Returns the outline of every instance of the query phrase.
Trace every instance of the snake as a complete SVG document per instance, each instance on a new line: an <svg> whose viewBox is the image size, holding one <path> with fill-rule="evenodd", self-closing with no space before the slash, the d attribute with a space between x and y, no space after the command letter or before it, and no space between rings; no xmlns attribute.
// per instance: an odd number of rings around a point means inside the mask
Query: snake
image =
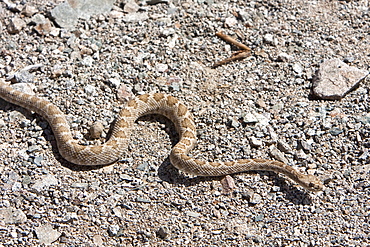
<svg viewBox="0 0 370 247"><path fill-rule="evenodd" d="M198 159L189 156L190 151L196 146L196 127L193 116L184 103L175 97L164 93L149 93L140 95L128 101L125 107L120 110L112 128L111 134L104 144L96 145L83 145L73 138L69 124L63 112L55 105L49 101L42 98L19 91L13 88L0 78L0 96L3 100L22 107L30 111L35 112L43 117L49 124L54 134L59 152L64 159L74 164L86 166L108 165L117 162L127 151L128 141L136 120L140 117L151 114L159 114L164 116L173 122L176 130L179 135L179 141L172 147L169 158L172 165L183 172L199 176L222 176L250 171L270 171L283 174L307 190L315 192L323 190L323 184L320 179L311 174L305 174L282 162L274 160L256 158L250 159L240 159L232 161L223 161L215 162Z"/></svg>

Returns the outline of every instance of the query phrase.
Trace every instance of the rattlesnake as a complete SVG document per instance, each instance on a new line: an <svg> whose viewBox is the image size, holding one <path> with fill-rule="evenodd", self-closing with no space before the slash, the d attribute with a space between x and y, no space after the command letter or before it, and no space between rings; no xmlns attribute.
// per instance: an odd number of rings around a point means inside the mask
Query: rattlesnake
<svg viewBox="0 0 370 247"><path fill-rule="evenodd" d="M216 162L204 161L187 156L196 143L196 129L192 115L185 105L176 98L172 96L161 93L153 93L141 95L129 101L126 106L120 111L113 128L110 138L103 145L93 145L87 146L78 144L72 136L69 125L64 115L57 106L46 100L16 90L10 87L2 80L0 80L0 97L9 102L23 107L31 111L38 113L48 121L53 131L60 154L68 161L80 165L89 165L89 166L110 164L119 160L125 151L131 130L136 119L143 115L152 114L162 114L173 122L179 134L179 141L172 149L170 155L170 161L178 169L188 173L200 176L219 176L253 170L273 171L278 173L282 173L296 182L306 189L312 191L322 191L323 185L319 179L312 175L306 175L281 162L264 159L242 159L234 161Z"/></svg>

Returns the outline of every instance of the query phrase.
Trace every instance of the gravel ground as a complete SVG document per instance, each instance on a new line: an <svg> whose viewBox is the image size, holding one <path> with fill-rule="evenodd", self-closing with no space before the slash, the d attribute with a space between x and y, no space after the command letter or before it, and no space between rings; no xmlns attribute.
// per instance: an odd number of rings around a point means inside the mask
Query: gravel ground
<svg viewBox="0 0 370 247"><path fill-rule="evenodd" d="M318 176L325 183L325 189L318 193L307 192L283 176L268 172L250 172L232 176L237 187L230 193L223 193L220 178L196 178L178 171L170 165L168 157L171 147L178 140L174 128L164 117L150 116L138 120L126 156L116 165L94 168L81 168L68 163L57 152L51 129L43 118L0 99L0 195L0 246L37 246L50 243L54 246L370 246L370 186L370 119L369 79L365 79L357 89L338 101L314 100L310 95L312 79L320 63L325 59L338 58L357 68L370 70L370 9L368 1L248 1L191 0L149 5L144 1L138 2L140 8L132 23L125 19L129 14L123 12L124 3L116 2L112 12L93 16L87 20L80 20L73 30L54 28L48 35L38 31L31 19L18 11L24 8L24 1L15 1L16 7L9 10L10 1L0 2L0 48L0 77L6 78L30 65L43 64L42 68L25 75L24 81L32 81L33 90L38 96L47 98L63 110L71 124L74 136L83 142L92 143L105 140L87 140L89 127L99 120L105 128L104 137L117 113L129 95L155 91L169 93L184 101L194 114L198 130L198 145L192 153L194 157L211 160L231 160L239 158L256 158L285 159L289 165ZM213 63L229 57L237 50L215 36L217 31L222 31L250 47L254 53L246 59L212 69ZM46 15L62 1L32 1L27 4L36 8L36 14ZM26 24L18 33L11 34L6 30L14 17L20 17Z"/></svg>

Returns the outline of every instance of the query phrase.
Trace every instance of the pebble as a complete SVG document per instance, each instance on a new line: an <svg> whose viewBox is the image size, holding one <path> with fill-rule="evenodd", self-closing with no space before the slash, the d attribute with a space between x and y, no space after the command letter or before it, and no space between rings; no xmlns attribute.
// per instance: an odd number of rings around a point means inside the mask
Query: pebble
<svg viewBox="0 0 370 247"><path fill-rule="evenodd" d="M13 208L14 207L11 207L7 208L1 208L0 211L0 221L5 223L8 224L21 224L26 222L27 221L27 217L25 213L19 209Z"/></svg>
<svg viewBox="0 0 370 247"><path fill-rule="evenodd" d="M97 139L101 137L103 133L104 129L104 127L102 123L100 122L96 122L90 127L89 134L90 132L90 137L93 139Z"/></svg>
<svg viewBox="0 0 370 247"><path fill-rule="evenodd" d="M161 226L157 232L157 234L160 238L165 239L169 236L169 229L166 227L165 226Z"/></svg>
<svg viewBox="0 0 370 247"><path fill-rule="evenodd" d="M237 24L238 23L236 18L234 17L229 17L225 19L225 24L227 27L231 27Z"/></svg>
<svg viewBox="0 0 370 247"><path fill-rule="evenodd" d="M35 27L34 28L39 35L45 35L49 34L52 30L53 29L50 21L44 15L40 14L37 14L32 17L32 22L35 23Z"/></svg>
<svg viewBox="0 0 370 247"><path fill-rule="evenodd" d="M307 158L307 154L301 149L299 150L297 150L295 154L296 159L299 160L306 160Z"/></svg>
<svg viewBox="0 0 370 247"><path fill-rule="evenodd" d="M278 160L286 164L288 163L288 161L285 157L283 153L279 151L275 145L271 145L269 148L269 152L271 156L272 157L277 160Z"/></svg>
<svg viewBox="0 0 370 247"><path fill-rule="evenodd" d="M4 129L2 128L6 127L5 121L2 119L0 119L0 129Z"/></svg>
<svg viewBox="0 0 370 247"><path fill-rule="evenodd" d="M137 12L140 8L140 6L133 0L129 0L129 2L128 0L124 6L123 11L127 13L132 13Z"/></svg>
<svg viewBox="0 0 370 247"><path fill-rule="evenodd" d="M259 215L255 215L254 220L256 222L258 222L263 221L264 217L264 214L257 214Z"/></svg>
<svg viewBox="0 0 370 247"><path fill-rule="evenodd" d="M14 34L18 33L26 26L26 22L22 19L18 17L14 17L10 22L7 27L7 29L9 33Z"/></svg>
<svg viewBox="0 0 370 247"><path fill-rule="evenodd" d="M39 227L36 227L35 230L36 235L42 245L43 244L49 245L56 241L61 235L61 233L53 229L52 225L50 224L46 224Z"/></svg>
<svg viewBox="0 0 370 247"><path fill-rule="evenodd" d="M303 73L303 69L302 65L298 63L294 63L292 67L293 71L298 75L301 75Z"/></svg>
<svg viewBox="0 0 370 247"><path fill-rule="evenodd" d="M201 217L201 214L196 212L188 211L186 213L187 216L196 218Z"/></svg>
<svg viewBox="0 0 370 247"><path fill-rule="evenodd" d="M109 78L108 83L110 85L116 88L119 88L121 83L120 79L116 78Z"/></svg>
<svg viewBox="0 0 370 247"><path fill-rule="evenodd" d="M255 205L260 203L262 199L262 197L257 193L253 193L250 198L249 201L250 204Z"/></svg>
<svg viewBox="0 0 370 247"><path fill-rule="evenodd" d="M290 154L293 152L291 147L285 142L281 140L278 140L277 143L277 148L281 151L285 153Z"/></svg>
<svg viewBox="0 0 370 247"><path fill-rule="evenodd" d="M271 34L265 34L263 37L264 41L266 44L275 45L275 43L274 36Z"/></svg>
<svg viewBox="0 0 370 247"><path fill-rule="evenodd" d="M45 175L40 178L41 179L36 180L35 184L31 187L35 190L39 192L40 192L48 188L53 185L58 185L59 182L57 178L53 175L49 174L50 175Z"/></svg>
<svg viewBox="0 0 370 247"><path fill-rule="evenodd" d="M338 59L329 59L320 64L320 66L316 73L314 78L312 91L314 95L320 98L330 100L338 100L342 98L347 94L356 88L359 84L369 73L369 71L356 68L350 66Z"/></svg>
<svg viewBox="0 0 370 247"><path fill-rule="evenodd" d="M280 62L288 62L292 60L293 58L292 56L287 54L288 53L281 52L283 53L279 53L277 57L277 61Z"/></svg>
<svg viewBox="0 0 370 247"><path fill-rule="evenodd" d="M246 123L250 124L257 123L258 121L257 117L253 114L252 113L248 113L243 117L243 121Z"/></svg>
<svg viewBox="0 0 370 247"><path fill-rule="evenodd" d="M100 14L107 13L111 10L113 6L114 0L78 0L71 2L73 5L68 1L61 3L53 9L51 11L51 15L59 26L63 28L72 29L77 23L79 18L84 18L82 19L88 20L91 15L96 15Z"/></svg>
<svg viewBox="0 0 370 247"><path fill-rule="evenodd" d="M22 14L28 17L30 17L37 13L38 11L36 7L26 4L22 10L21 13Z"/></svg>
<svg viewBox="0 0 370 247"><path fill-rule="evenodd" d="M38 155L40 156L36 156L33 160L33 163L38 166L41 166L41 163L43 159L43 156L42 155Z"/></svg>
<svg viewBox="0 0 370 247"><path fill-rule="evenodd" d="M250 145L253 147L257 147L257 148L263 145L263 144L262 140L259 139L253 136L249 139L250 141Z"/></svg>
<svg viewBox="0 0 370 247"><path fill-rule="evenodd" d="M236 186L234 180L230 175L226 175L225 177L221 179L222 191L223 194L228 194L232 192L234 189L235 191Z"/></svg>
<svg viewBox="0 0 370 247"><path fill-rule="evenodd" d="M110 225L108 229L108 232L109 236L117 236L120 230L120 226L118 225L112 224L114 225Z"/></svg>
<svg viewBox="0 0 370 247"><path fill-rule="evenodd" d="M146 13L134 12L136 13L129 13L122 18L123 21L128 23L132 23L144 21L150 18L149 17Z"/></svg>

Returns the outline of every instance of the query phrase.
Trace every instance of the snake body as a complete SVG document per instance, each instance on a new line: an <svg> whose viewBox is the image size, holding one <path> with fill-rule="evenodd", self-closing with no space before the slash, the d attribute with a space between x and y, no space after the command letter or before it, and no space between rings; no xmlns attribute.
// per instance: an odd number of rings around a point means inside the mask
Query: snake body
<svg viewBox="0 0 370 247"><path fill-rule="evenodd" d="M0 80L0 97L9 102L35 112L39 114L46 119L49 123L55 136L59 152L65 159L72 163L80 165L89 165L89 166L110 164L119 160L126 151L127 143L130 134L136 119L144 115L153 114L162 114L173 122L179 134L179 141L172 149L170 155L170 161L178 169L188 173L200 176L218 176L254 170L271 171L284 174L306 189L312 191L322 191L323 185L319 179L313 175L307 175L299 172L287 164L278 161L263 159L242 159L233 161L217 162L209 162L193 158L187 155L195 147L196 139L196 129L192 114L183 103L176 98L172 96L161 93L153 93L141 95L129 101L126 106L120 111L113 127L111 136L103 145L80 145L72 136L69 125L63 112L56 106L50 102L44 99L18 91L9 86L2 80Z"/></svg>

